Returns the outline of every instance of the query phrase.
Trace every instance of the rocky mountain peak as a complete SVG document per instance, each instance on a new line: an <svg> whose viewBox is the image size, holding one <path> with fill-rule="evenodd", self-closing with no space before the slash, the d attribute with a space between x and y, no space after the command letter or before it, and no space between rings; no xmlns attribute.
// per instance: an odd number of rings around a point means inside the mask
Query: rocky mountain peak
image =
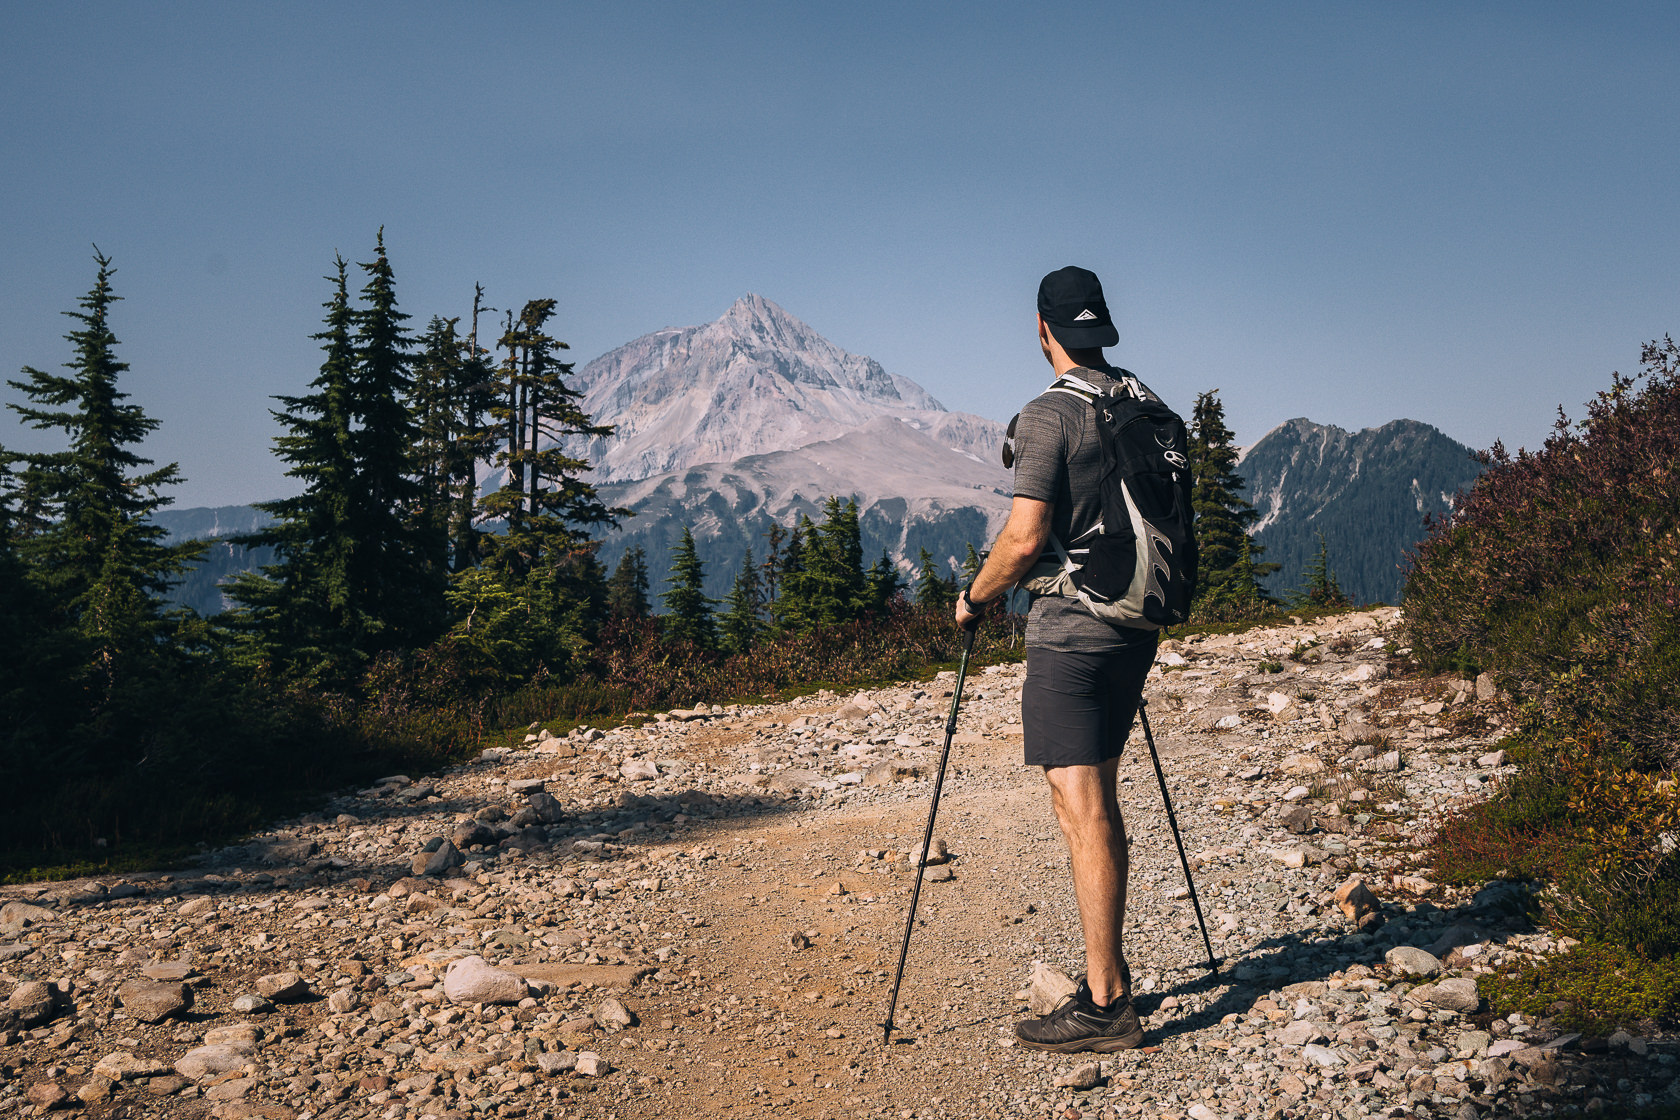
<svg viewBox="0 0 1680 1120"><path fill-rule="evenodd" d="M910 418L929 430L951 416L938 401L910 379L890 374L874 359L844 351L774 302L758 294L746 294L717 319L702 326L656 330L595 359L578 372L573 384L584 393L583 406L597 421L617 427L611 438L575 442L567 449L594 464L596 481L630 481L693 466L794 449L841 436L881 416Z"/></svg>

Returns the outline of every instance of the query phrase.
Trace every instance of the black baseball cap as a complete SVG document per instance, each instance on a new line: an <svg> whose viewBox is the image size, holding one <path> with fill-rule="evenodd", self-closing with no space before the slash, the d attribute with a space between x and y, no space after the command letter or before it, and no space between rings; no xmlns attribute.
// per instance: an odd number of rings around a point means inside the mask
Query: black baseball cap
<svg viewBox="0 0 1680 1120"><path fill-rule="evenodd" d="M1091 271L1075 266L1068 266L1049 273L1040 282L1036 308L1057 341L1069 349L1088 349L1117 345L1118 337L1098 277Z"/></svg>

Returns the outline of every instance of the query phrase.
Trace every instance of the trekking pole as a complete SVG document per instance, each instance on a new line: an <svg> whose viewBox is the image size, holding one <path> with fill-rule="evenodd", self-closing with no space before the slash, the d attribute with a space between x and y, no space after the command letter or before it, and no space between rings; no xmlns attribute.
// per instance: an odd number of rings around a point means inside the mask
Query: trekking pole
<svg viewBox="0 0 1680 1120"><path fill-rule="evenodd" d="M894 1025L894 1013L905 965L925 868L933 837L934 824L951 747L956 728L958 710L969 660L978 628L978 618L973 627L965 629L962 653L945 731L944 746L934 787L911 899L901 949L884 1024L883 1045L888 1045Z"/></svg>
<svg viewBox="0 0 1680 1120"><path fill-rule="evenodd" d="M1138 712L1161 790L1169 824L1186 878L1190 897L1208 956L1207 968L1211 972L1217 972L1219 961L1214 955L1181 837L1176 823L1176 819L1146 713L1147 700L1140 696Z"/></svg>

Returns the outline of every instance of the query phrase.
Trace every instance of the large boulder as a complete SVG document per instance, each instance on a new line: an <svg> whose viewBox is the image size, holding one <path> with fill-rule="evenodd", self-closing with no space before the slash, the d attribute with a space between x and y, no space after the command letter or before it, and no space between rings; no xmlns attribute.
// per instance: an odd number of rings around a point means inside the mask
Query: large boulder
<svg viewBox="0 0 1680 1120"><path fill-rule="evenodd" d="M187 1011L194 1002L192 989L183 983L133 980L122 985L118 991L118 998L123 1008L136 1018L148 1023L157 1023Z"/></svg>
<svg viewBox="0 0 1680 1120"><path fill-rule="evenodd" d="M528 994L527 982L519 975L491 966L481 956L474 955L455 960L449 964L444 980L444 993L453 1003L466 1005L479 1004L516 1004Z"/></svg>

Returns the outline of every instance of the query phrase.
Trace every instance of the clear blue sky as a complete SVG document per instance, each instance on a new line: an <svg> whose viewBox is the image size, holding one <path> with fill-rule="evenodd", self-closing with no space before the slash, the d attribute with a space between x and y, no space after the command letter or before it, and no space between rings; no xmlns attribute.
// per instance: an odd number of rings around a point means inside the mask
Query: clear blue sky
<svg viewBox="0 0 1680 1120"><path fill-rule="evenodd" d="M1353 429L1412 416L1473 445L1537 445L1560 403L1573 411L1617 369L1634 369L1641 341L1680 329L1680 83L1674 80L1680 9L1673 4L614 4L7 4L0 8L0 373L65 361L63 311L92 283L91 242L115 258L127 388L163 425L147 450L183 466L179 505L242 503L288 490L270 448L269 396L300 391L319 361L313 342L334 250L364 261L383 223L405 311L462 315L478 280L495 306L556 296L559 333L584 361L653 328L708 321L748 290L768 295L839 344L919 381L948 405L1005 420L1047 376L1030 328L1036 279L1048 269L1079 262L1104 276L1123 340L1111 354L1187 410L1195 391L1218 387L1241 443L1298 414ZM43 446L6 416L0 444Z"/></svg>

